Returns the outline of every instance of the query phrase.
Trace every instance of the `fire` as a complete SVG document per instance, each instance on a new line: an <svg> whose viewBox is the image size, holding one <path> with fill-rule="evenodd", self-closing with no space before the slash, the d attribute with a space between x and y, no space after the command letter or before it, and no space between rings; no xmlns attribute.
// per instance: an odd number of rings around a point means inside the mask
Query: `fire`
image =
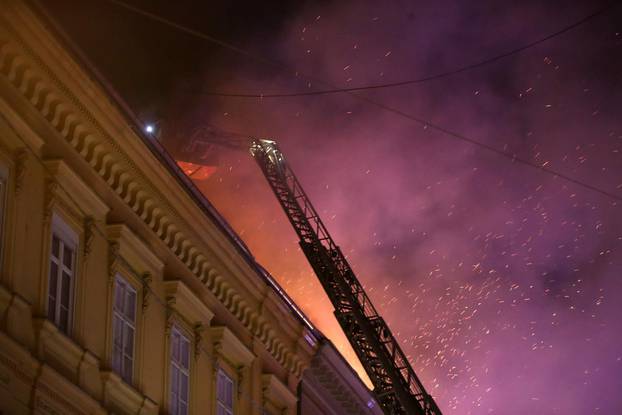
<svg viewBox="0 0 622 415"><path fill-rule="evenodd" d="M187 162L181 161L177 161L178 165L186 175L190 177L194 180L201 181L208 179L212 174L216 172L217 168L216 166L198 164Z"/></svg>

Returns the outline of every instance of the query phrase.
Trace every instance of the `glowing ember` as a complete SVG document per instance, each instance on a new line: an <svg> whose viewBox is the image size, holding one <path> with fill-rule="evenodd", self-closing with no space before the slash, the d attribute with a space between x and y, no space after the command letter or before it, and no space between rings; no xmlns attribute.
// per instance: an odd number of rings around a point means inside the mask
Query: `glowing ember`
<svg viewBox="0 0 622 415"><path fill-rule="evenodd" d="M622 223L619 202L556 177L521 165L412 121L405 114L424 119L541 166L622 196L622 97L620 86L622 67L622 8L617 7L578 28L518 54L435 81L356 93L403 113L388 112L345 93L284 99L235 99L208 94L217 91L262 93L315 91L328 88L318 78L341 88L426 77L486 59L529 43L597 10L590 1L552 2L427 2L353 0L335 2L302 2L270 30L263 19L277 14L263 13L260 27L237 23L249 37L223 32L225 39L236 39L261 58L254 60L226 48L209 48L209 53L197 53L197 43L180 44L169 30L154 30L149 22L142 29L159 49L153 54L136 53L132 62L117 58L119 44L99 55L103 67L119 64L111 74L154 74L133 84L136 102L146 102L158 85L180 85L172 94L162 97L163 118L177 123L159 137L176 159L195 162L179 164L242 237L259 260L315 323L359 369L356 359L333 316L332 307L298 246L296 235L249 153L234 150L235 132L277 139L303 186L378 309L400 341L421 380L446 415L622 414L622 363ZM206 18L222 19L218 13L204 12L182 22L213 31ZM114 8L104 28L127 25ZM124 41L126 36L102 37L98 26L93 25L93 35L75 37ZM72 1L68 21L82 22L73 9L95 3ZM106 42L83 49L99 52ZM196 73L188 75L188 62L195 63ZM210 123L226 131L205 128ZM264 65L271 59L285 64ZM173 8L161 9L179 17ZM122 76L115 83L128 85Z"/></svg>

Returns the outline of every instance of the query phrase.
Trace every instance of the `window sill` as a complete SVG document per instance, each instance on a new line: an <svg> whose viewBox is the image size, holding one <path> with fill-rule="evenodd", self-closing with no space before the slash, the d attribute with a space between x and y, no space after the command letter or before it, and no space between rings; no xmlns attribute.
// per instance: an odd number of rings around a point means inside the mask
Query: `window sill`
<svg viewBox="0 0 622 415"><path fill-rule="evenodd" d="M155 402L142 394L130 385L124 382L115 372L109 371L102 371L101 373L104 390L104 402L106 407L113 412L126 413L130 413L142 415L157 415L159 407Z"/></svg>
<svg viewBox="0 0 622 415"><path fill-rule="evenodd" d="M87 367L98 369L99 363L97 358L59 330L52 322L44 318L35 318L34 321L37 355L41 361L46 362L74 383L79 383L80 372Z"/></svg>

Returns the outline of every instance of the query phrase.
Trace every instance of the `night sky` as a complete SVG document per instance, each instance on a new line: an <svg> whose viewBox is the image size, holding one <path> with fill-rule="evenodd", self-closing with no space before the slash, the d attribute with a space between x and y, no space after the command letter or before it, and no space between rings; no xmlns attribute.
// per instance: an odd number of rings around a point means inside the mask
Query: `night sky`
<svg viewBox="0 0 622 415"><path fill-rule="evenodd" d="M317 80L344 87L399 81L444 72L500 54L550 34L602 8L605 2L469 1L445 0L425 1L245 2L135 1L131 3L240 47L260 59L245 56L136 15L105 0L51 0L42 2L145 122L157 122L160 129L190 131L197 126L214 125L224 130L276 139L326 224L410 358L414 368L445 414L606 414L622 413L622 202L503 157L343 93L308 97L255 99L216 97L211 92L264 94L325 89ZM446 78L414 85L368 91L361 95L622 197L622 7L616 7L575 29L514 56ZM353 360L327 300L299 248L295 235L253 159L244 151L218 150L217 171L197 184L248 244L259 262L269 269L316 324Z"/></svg>

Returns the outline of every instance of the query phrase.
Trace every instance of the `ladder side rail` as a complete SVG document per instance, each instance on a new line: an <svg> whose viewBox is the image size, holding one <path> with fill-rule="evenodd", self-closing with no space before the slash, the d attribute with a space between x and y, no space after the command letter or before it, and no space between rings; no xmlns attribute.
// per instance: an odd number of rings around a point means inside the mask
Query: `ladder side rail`
<svg viewBox="0 0 622 415"><path fill-rule="evenodd" d="M311 211L315 211L304 191L297 181L291 170L287 171L285 165L275 166L271 159L262 153L255 153L254 155L279 201L286 212L291 223L301 240L311 246L318 244L317 234L313 235L313 229L299 202L300 198L296 199L289 188L289 193L281 190L280 185L287 182L285 178L290 177L290 183L296 183L306 207ZM372 379L375 385L380 385L383 389L387 389L387 381L381 379L378 373L378 369L383 370L382 365L378 363L370 369L369 358L362 350L360 346L351 336L347 336L358 356L368 369L372 371ZM325 278L320 278L325 290L334 306L338 307L339 299L348 297L347 290L337 289L338 283L328 287ZM328 252L337 252L337 247L319 219L318 227L323 228L323 236L327 236L328 244L319 242L320 246ZM318 265L317 259L313 259L313 253L303 249L316 273L320 277L325 274L324 269ZM337 276L341 277L341 272L337 272ZM365 336L361 329L361 338ZM294 220L298 216L300 221ZM356 310L354 303L352 309ZM358 314L353 310L353 315ZM315 256L320 257L319 252ZM415 413L422 413L420 410ZM302 220L303 216L307 220ZM337 318L342 323L342 319ZM415 407L413 411L419 409Z"/></svg>
<svg viewBox="0 0 622 415"><path fill-rule="evenodd" d="M349 274L348 282L352 285L351 290L355 294L357 302L362 309L366 317L371 318L380 316L379 315L363 288L351 269L348 262L333 240L292 170L284 159L281 162L285 177L289 179L292 192L298 202L302 200L305 211L313 212L311 216L307 218L317 222L317 229L321 230L316 235L326 237L328 243L321 243L325 248L335 256L334 261L338 264L337 269L339 269L341 274ZM403 378L406 385L414 394L418 394L428 395L424 387L410 366L410 365L397 341L393 336L383 319L381 319L382 325L380 332L389 333L389 337L385 339L387 351L391 358L395 363L397 367L409 367L408 373Z"/></svg>
<svg viewBox="0 0 622 415"><path fill-rule="evenodd" d="M343 330L352 346L354 351L366 370L375 387L374 391L379 402L386 414L406 414L421 415L425 414L418 402L407 402L411 400L406 396L408 389L400 386L400 382L396 378L395 374L391 375L386 368L392 367L379 347L373 345L374 335L368 321L356 306L345 309L339 307L339 303L335 300L339 293L340 297L348 300L348 291L339 277L339 273L334 270L329 260L322 260L327 257L326 251L317 251L320 247L309 244L300 244L320 281L324 287L335 308L335 315ZM404 397L401 399L397 398L400 393ZM328 279L335 283L329 284Z"/></svg>
<svg viewBox="0 0 622 415"><path fill-rule="evenodd" d="M283 159L283 167L291 179L292 184L300 194L298 200L303 200L305 208L312 212L311 220L317 220L318 224L317 227L322 231L317 235L323 235L328 239L327 243L321 243L326 249L334 255L333 261L337 264L337 268L343 276L347 274L349 276L348 281L351 285L350 291L355 295L356 301L363 311L365 316L369 318L379 317L379 315L351 268L343 254L333 240L297 179L291 168ZM380 318L382 326L379 330L379 335L383 332L389 335L382 339L386 342L385 345L386 350L396 367L407 368L407 373L402 373L403 382L405 387L409 389L413 395L422 396L429 396L420 380L410 365L404 353L388 327L382 318Z"/></svg>
<svg viewBox="0 0 622 415"><path fill-rule="evenodd" d="M302 246L307 256L319 277L336 310L336 314L341 313L343 318L337 317L345 331L355 326L342 320L353 315L359 326L358 333L348 332L348 337L361 361L367 362L366 369L372 372L377 387L386 388L390 384L382 374L382 364L395 368L396 374L389 377L401 384L400 389L405 390L416 399L418 405L411 409L426 411L420 413L440 415L440 411L431 397L425 390L383 319L379 316L341 251L331 238L329 233L293 172L275 146L271 155L258 151L253 152L272 188L302 242L316 248L312 251ZM325 280L327 275L337 283L330 284ZM373 344L369 347L363 346L365 336L367 341ZM410 406L402 396L402 406ZM399 386L392 384L393 390ZM373 353L377 354L374 361ZM398 389L398 395L403 395ZM379 393L386 393L380 389ZM382 356L377 356L378 351Z"/></svg>
<svg viewBox="0 0 622 415"><path fill-rule="evenodd" d="M332 238L309 199L292 170L284 159L281 162L284 176L290 179L292 192L296 196L296 202L303 201L303 210L313 213L307 216L307 220L311 220L315 226L315 233L322 244L331 254L335 256L333 260L336 264L342 275L349 280L353 287L353 292L361 292L360 296L365 300L360 304L368 304L365 308L366 314L370 317L379 315L351 268L345 257Z"/></svg>

